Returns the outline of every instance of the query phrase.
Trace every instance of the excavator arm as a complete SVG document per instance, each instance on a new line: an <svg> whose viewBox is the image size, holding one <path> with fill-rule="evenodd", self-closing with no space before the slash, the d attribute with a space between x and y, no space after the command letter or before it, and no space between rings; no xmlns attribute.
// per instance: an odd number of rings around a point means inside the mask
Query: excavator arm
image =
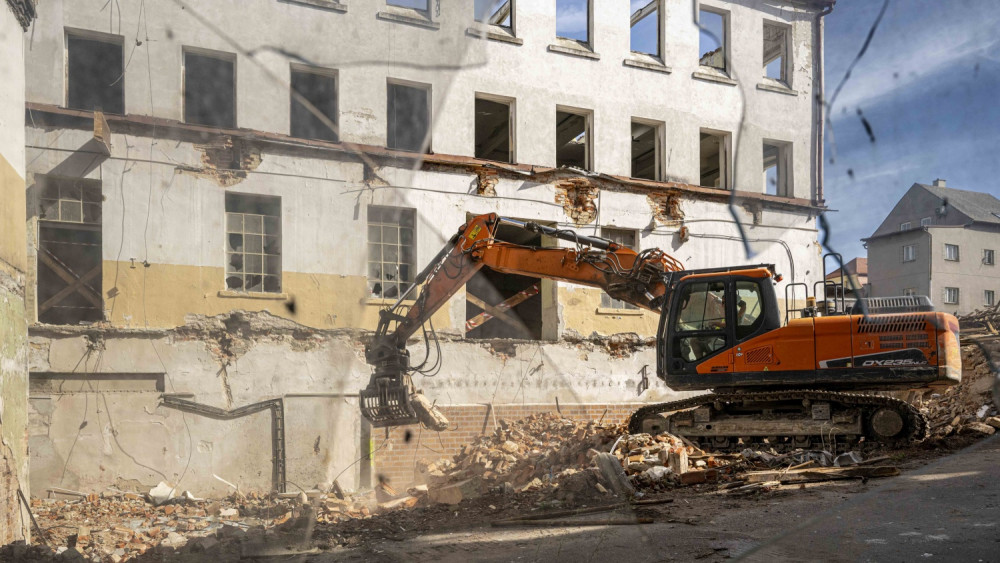
<svg viewBox="0 0 1000 563"><path fill-rule="evenodd" d="M411 376L424 366L410 367L406 341L429 322L433 314L438 310L483 267L503 273L524 275L569 282L602 289L615 298L649 310L659 311L670 287L669 273L684 270L680 262L658 249L649 249L638 252L602 238L581 235L573 231L500 217L495 214L478 215L461 227L438 254L390 308L381 311L378 327L366 348L366 361L374 367L370 383L360 394L362 414L376 427L398 426L420 422L431 428L440 429L448 424L414 388ZM572 248L526 246L498 240L496 235L500 225L508 225L574 243ZM416 291L416 296L404 314L405 303Z"/></svg>

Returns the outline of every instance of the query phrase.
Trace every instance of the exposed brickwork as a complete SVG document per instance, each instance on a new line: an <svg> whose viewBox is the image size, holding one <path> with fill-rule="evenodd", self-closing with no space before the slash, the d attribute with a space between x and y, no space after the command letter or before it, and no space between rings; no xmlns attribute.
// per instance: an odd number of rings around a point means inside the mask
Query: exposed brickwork
<svg viewBox="0 0 1000 563"><path fill-rule="evenodd" d="M538 404L510 405L495 405L491 411L490 405L464 405L441 407L442 412L449 418L452 429L441 433L427 431L418 426L397 427L390 431L387 441L383 430L374 430L372 435L375 451L373 475L385 477L393 487L401 491L407 487L420 482L417 464L421 459L435 460L455 455L464 445L473 441L480 435L492 433L501 419L516 420L538 413L557 412L556 404ZM605 423L621 423L642 403L620 403L616 404L560 404L558 410L564 417L580 421L601 420Z"/></svg>

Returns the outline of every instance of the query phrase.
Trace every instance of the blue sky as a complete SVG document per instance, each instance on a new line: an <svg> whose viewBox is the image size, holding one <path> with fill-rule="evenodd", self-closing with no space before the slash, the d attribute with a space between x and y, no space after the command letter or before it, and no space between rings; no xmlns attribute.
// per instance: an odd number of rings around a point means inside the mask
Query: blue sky
<svg viewBox="0 0 1000 563"><path fill-rule="evenodd" d="M828 134L826 148L825 192L829 207L838 211L829 214L831 245L847 259L867 255L860 239L871 234L896 202L914 182L929 184L936 178L946 178L949 187L988 192L1000 196L1000 29L1000 3L993 0L892 0L865 57L856 66L831 110L835 148ZM882 0L840 0L826 20L826 94L830 97L858 51L882 4ZM875 141L871 142L857 110L871 125Z"/></svg>

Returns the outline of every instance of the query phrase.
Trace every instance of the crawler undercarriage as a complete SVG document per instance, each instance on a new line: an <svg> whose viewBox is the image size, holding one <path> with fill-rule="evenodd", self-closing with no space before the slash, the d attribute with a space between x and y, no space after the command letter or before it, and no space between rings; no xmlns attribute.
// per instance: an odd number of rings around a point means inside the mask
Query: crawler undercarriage
<svg viewBox="0 0 1000 563"><path fill-rule="evenodd" d="M921 441L926 437L928 428L926 419L915 407L898 399L880 395L808 390L773 390L752 392L721 392L642 407L629 418L629 432L667 432L684 437L694 443L714 451L737 450L754 445L765 445L780 450L796 448L818 448L831 449L835 444L899 446Z"/></svg>

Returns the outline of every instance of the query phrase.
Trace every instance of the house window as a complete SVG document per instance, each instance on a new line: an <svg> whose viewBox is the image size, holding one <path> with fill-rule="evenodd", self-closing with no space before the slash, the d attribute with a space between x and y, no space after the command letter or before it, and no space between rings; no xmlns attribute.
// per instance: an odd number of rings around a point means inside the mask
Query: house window
<svg viewBox="0 0 1000 563"><path fill-rule="evenodd" d="M232 128L236 126L235 110L236 106L235 73L235 56L231 54L184 50L184 122L215 127Z"/></svg>
<svg viewBox="0 0 1000 563"><path fill-rule="evenodd" d="M475 157L483 159L510 163L514 163L514 142L512 122L512 113L513 101L482 97L477 96L475 100Z"/></svg>
<svg viewBox="0 0 1000 563"><path fill-rule="evenodd" d="M662 156L661 141L663 133L663 124L649 121L633 119L631 123L631 177L657 181L662 180Z"/></svg>
<svg viewBox="0 0 1000 563"><path fill-rule="evenodd" d="M508 30L513 30L513 16L514 12L513 5L514 0L475 0L474 5L475 21L504 28Z"/></svg>
<svg viewBox="0 0 1000 563"><path fill-rule="evenodd" d="M959 261L959 246L951 244L945 244L945 260L952 261Z"/></svg>
<svg viewBox="0 0 1000 563"><path fill-rule="evenodd" d="M430 102L431 94L429 85L408 85L389 82L388 87L387 112L388 120L387 147L393 149L417 152L425 152L430 150L430 117L431 109Z"/></svg>
<svg viewBox="0 0 1000 563"><path fill-rule="evenodd" d="M415 259L415 239L414 235L415 211L411 209L384 206L368 205L368 281L370 295L375 298L395 299L404 293L413 282Z"/></svg>
<svg viewBox="0 0 1000 563"><path fill-rule="evenodd" d="M903 291L903 295L906 296L913 296L917 295L917 293L916 288L905 288Z"/></svg>
<svg viewBox="0 0 1000 563"><path fill-rule="evenodd" d="M984 290L984 305L991 307L995 305L995 294L994 290Z"/></svg>
<svg viewBox="0 0 1000 563"><path fill-rule="evenodd" d="M730 189L730 176L729 172L730 158L730 135L726 133L706 130L701 130L700 135L700 185L725 189Z"/></svg>
<svg viewBox="0 0 1000 563"><path fill-rule="evenodd" d="M293 137L324 140L336 142L338 138L338 109L337 76L334 71L300 68L293 67L291 71L291 100L290 133Z"/></svg>
<svg viewBox="0 0 1000 563"><path fill-rule="evenodd" d="M900 226L899 230L901 231L905 231L910 229L911 227L911 223L909 222L904 222L900 224Z"/></svg>
<svg viewBox="0 0 1000 563"><path fill-rule="evenodd" d="M959 304L960 292L959 288L950 287L946 287L945 290L944 302L947 304Z"/></svg>
<svg viewBox="0 0 1000 563"><path fill-rule="evenodd" d="M116 114L124 114L124 92L123 43L122 38L116 36L105 39L67 34L67 107L75 109L100 111Z"/></svg>
<svg viewBox="0 0 1000 563"><path fill-rule="evenodd" d="M630 48L632 52L648 54L657 57L661 55L660 49L661 41L660 6L662 0L631 0L630 7L631 12L630 19Z"/></svg>
<svg viewBox="0 0 1000 563"><path fill-rule="evenodd" d="M601 227L601 237L633 250L637 250L637 239L636 230L605 227ZM608 309L637 310L637 306L627 302L613 298L606 293L602 293L600 307Z"/></svg>
<svg viewBox="0 0 1000 563"><path fill-rule="evenodd" d="M702 8L699 12L699 50L701 54L699 58L699 65L725 71L727 70L726 58L727 28L727 18L725 14Z"/></svg>
<svg viewBox="0 0 1000 563"><path fill-rule="evenodd" d="M104 320L104 306L102 290L102 184L97 180L38 175L36 179L40 206L38 212L39 225L38 234L37 294L36 298L39 322L51 324L74 324Z"/></svg>
<svg viewBox="0 0 1000 563"><path fill-rule="evenodd" d="M591 139L590 114L583 111L557 108L556 117L556 167L564 166L578 168L584 170L590 170L591 164Z"/></svg>
<svg viewBox="0 0 1000 563"><path fill-rule="evenodd" d="M766 194L789 197L793 194L791 183L791 144L774 141L764 141L763 146L763 167L765 190Z"/></svg>
<svg viewBox="0 0 1000 563"><path fill-rule="evenodd" d="M984 249L983 254L983 264L986 265L993 266L995 263L995 251L992 249Z"/></svg>
<svg viewBox="0 0 1000 563"><path fill-rule="evenodd" d="M763 28L763 77L788 84L788 47L789 27L764 21Z"/></svg>
<svg viewBox="0 0 1000 563"><path fill-rule="evenodd" d="M916 249L915 245L904 245L902 248L902 262L910 262L916 260Z"/></svg>
<svg viewBox="0 0 1000 563"><path fill-rule="evenodd" d="M569 39L586 45L590 44L590 0L556 0L556 34L558 38Z"/></svg>
<svg viewBox="0 0 1000 563"><path fill-rule="evenodd" d="M281 245L281 213L280 198L227 193L225 198L227 246L226 289L234 291L280 293L282 288Z"/></svg>
<svg viewBox="0 0 1000 563"><path fill-rule="evenodd" d="M921 227L926 227L932 225L932 218L930 217L925 217L921 219L920 224Z"/></svg>

